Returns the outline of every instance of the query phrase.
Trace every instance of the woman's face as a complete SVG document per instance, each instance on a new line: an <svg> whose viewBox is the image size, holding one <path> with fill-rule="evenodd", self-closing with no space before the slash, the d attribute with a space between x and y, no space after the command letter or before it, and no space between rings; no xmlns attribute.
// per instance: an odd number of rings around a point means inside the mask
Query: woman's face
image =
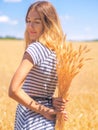
<svg viewBox="0 0 98 130"><path fill-rule="evenodd" d="M40 16L37 11L33 10L30 10L28 14L27 19L26 28L29 35L30 41L33 42L34 42L39 39L39 38L43 32L44 28L44 27L41 20Z"/></svg>

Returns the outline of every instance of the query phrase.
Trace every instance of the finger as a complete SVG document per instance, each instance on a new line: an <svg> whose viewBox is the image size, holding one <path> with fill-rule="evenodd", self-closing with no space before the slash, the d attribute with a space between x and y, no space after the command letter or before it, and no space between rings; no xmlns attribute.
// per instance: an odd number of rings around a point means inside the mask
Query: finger
<svg viewBox="0 0 98 130"><path fill-rule="evenodd" d="M68 119L69 118L64 118L64 121L67 121Z"/></svg>
<svg viewBox="0 0 98 130"><path fill-rule="evenodd" d="M64 120L67 121L68 120L68 116L66 115L64 115Z"/></svg>
<svg viewBox="0 0 98 130"><path fill-rule="evenodd" d="M60 102L62 102L62 98L58 97L57 98L53 98L53 101Z"/></svg>
<svg viewBox="0 0 98 130"><path fill-rule="evenodd" d="M59 105L55 104L57 105L53 105L55 109L64 109L66 107L63 105Z"/></svg>
<svg viewBox="0 0 98 130"><path fill-rule="evenodd" d="M64 105L54 105L54 108L57 109L63 110L67 107Z"/></svg>
<svg viewBox="0 0 98 130"><path fill-rule="evenodd" d="M67 112L65 110L61 112L63 115L67 115Z"/></svg>
<svg viewBox="0 0 98 130"><path fill-rule="evenodd" d="M65 105L53 105L55 109L60 110L64 110L66 108Z"/></svg>
<svg viewBox="0 0 98 130"><path fill-rule="evenodd" d="M60 102L61 102L65 103L66 101L62 98L56 98L55 101Z"/></svg>
<svg viewBox="0 0 98 130"><path fill-rule="evenodd" d="M66 99L60 97L59 99L58 97L58 101L62 102L63 103L69 102L68 101L68 99L64 100Z"/></svg>
<svg viewBox="0 0 98 130"><path fill-rule="evenodd" d="M61 106L65 106L66 104L67 103L56 101L54 101L53 104L56 105Z"/></svg>
<svg viewBox="0 0 98 130"><path fill-rule="evenodd" d="M58 112L61 112L65 110L64 108L56 108L57 113Z"/></svg>
<svg viewBox="0 0 98 130"><path fill-rule="evenodd" d="M69 101L67 100L59 99L61 100L55 100L54 99L53 104L60 105L67 105L65 104Z"/></svg>

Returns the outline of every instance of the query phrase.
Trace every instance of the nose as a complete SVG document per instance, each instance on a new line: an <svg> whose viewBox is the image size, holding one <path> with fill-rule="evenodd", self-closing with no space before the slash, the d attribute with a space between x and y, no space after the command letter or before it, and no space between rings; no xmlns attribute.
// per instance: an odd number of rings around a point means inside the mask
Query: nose
<svg viewBox="0 0 98 130"><path fill-rule="evenodd" d="M35 24L32 22L30 22L29 25L30 28L35 28Z"/></svg>

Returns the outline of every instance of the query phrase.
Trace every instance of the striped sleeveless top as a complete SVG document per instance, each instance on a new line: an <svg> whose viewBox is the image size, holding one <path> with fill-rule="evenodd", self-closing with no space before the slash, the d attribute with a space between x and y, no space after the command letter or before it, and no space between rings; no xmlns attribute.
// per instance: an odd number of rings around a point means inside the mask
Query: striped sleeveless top
<svg viewBox="0 0 98 130"><path fill-rule="evenodd" d="M27 76L22 88L23 88L26 93L32 98L33 97L40 97L49 98L53 96L57 83L56 65L56 56L54 52L50 50L46 47L40 43L38 42L34 42L36 43L31 43L26 50L26 51L31 57L34 65L33 67ZM55 130L55 121L52 121L47 119L43 116L42 115L31 110L20 104L18 104L16 112L15 121L14 130ZM35 101L37 101L42 104L46 106L46 107L53 108L52 102L48 102L47 100L41 100L41 98Z"/></svg>

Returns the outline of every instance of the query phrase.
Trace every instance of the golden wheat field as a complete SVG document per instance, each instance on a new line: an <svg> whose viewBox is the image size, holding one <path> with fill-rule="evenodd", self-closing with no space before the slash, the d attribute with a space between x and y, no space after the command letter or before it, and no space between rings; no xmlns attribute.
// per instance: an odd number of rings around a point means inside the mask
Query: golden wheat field
<svg viewBox="0 0 98 130"><path fill-rule="evenodd" d="M69 91L69 96L68 98L69 100L67 104L66 108L68 115L68 119L66 122L66 130L98 130L98 42L73 42L74 46L77 47L81 44L84 45L88 45L88 46L91 50L88 55L89 55L90 58L94 58L90 61L88 61L82 69L80 73L74 78ZM22 40L0 40L0 130L13 130L14 123L15 111L17 103L8 97L8 89L10 81L13 75L21 60L24 50L24 41Z"/></svg>

